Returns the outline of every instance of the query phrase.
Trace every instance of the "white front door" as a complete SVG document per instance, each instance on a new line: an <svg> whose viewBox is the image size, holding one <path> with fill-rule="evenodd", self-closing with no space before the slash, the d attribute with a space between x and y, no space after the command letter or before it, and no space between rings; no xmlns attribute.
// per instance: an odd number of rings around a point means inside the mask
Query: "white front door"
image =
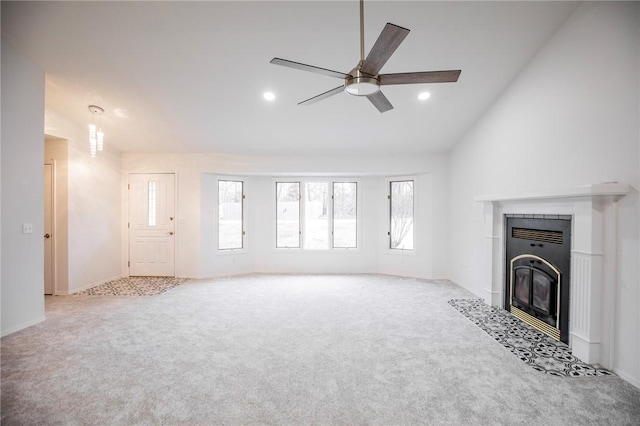
<svg viewBox="0 0 640 426"><path fill-rule="evenodd" d="M52 163L45 163L44 166L44 294L51 295L55 293L55 278L53 245L54 243L53 223L54 217L54 198L53 173L54 169Z"/></svg>
<svg viewBox="0 0 640 426"><path fill-rule="evenodd" d="M175 276L175 174L130 174L129 183L129 276Z"/></svg>

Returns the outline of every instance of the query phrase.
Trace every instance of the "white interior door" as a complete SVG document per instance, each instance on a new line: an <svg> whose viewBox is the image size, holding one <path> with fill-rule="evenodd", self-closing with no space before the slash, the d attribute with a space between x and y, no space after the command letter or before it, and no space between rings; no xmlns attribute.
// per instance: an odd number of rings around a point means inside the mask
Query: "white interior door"
<svg viewBox="0 0 640 426"><path fill-rule="evenodd" d="M52 163L45 163L44 166L44 294L51 295L55 293L54 244L54 231L53 227L54 219L54 186L53 177L54 169Z"/></svg>
<svg viewBox="0 0 640 426"><path fill-rule="evenodd" d="M129 276L175 276L175 174L130 174L129 183L129 201L130 205L129 222Z"/></svg>

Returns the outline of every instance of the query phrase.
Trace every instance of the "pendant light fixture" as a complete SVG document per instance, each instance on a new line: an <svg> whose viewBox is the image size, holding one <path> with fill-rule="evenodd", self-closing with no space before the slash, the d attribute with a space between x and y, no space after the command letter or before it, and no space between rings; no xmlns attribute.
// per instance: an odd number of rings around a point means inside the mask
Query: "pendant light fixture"
<svg viewBox="0 0 640 426"><path fill-rule="evenodd" d="M89 124L89 131L90 153L90 157L96 157L96 151L103 151L104 147L104 134L101 128L101 118L104 111L101 107L94 105L89 105L88 108L92 115L91 124ZM96 127L96 121L98 121L98 125ZM98 116L97 120L93 117Z"/></svg>

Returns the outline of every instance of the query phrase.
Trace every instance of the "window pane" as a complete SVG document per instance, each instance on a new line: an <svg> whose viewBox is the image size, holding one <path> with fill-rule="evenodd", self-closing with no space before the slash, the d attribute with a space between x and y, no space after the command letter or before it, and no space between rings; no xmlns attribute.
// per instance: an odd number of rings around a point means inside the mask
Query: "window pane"
<svg viewBox="0 0 640 426"><path fill-rule="evenodd" d="M148 184L148 226L156 226L156 217L157 211L156 207L157 203L157 185L155 181L149 181Z"/></svg>
<svg viewBox="0 0 640 426"><path fill-rule="evenodd" d="M219 181L218 196L218 246L219 250L238 249L243 248L243 181Z"/></svg>
<svg viewBox="0 0 640 426"><path fill-rule="evenodd" d="M413 212L414 200L413 185L414 181L398 181L390 183L391 188L391 201L390 214L391 218L390 229L390 249L413 250L413 221L414 217Z"/></svg>
<svg viewBox="0 0 640 426"><path fill-rule="evenodd" d="M299 212L300 198L300 182L276 182L276 247L283 248L294 248L300 247L300 216Z"/></svg>
<svg viewBox="0 0 640 426"><path fill-rule="evenodd" d="M315 182L306 184L305 224L304 241L304 249L329 249L329 228L328 205L328 183L318 183Z"/></svg>
<svg viewBox="0 0 640 426"><path fill-rule="evenodd" d="M357 248L357 183L353 182L337 182L333 184L333 220L333 247L340 248Z"/></svg>

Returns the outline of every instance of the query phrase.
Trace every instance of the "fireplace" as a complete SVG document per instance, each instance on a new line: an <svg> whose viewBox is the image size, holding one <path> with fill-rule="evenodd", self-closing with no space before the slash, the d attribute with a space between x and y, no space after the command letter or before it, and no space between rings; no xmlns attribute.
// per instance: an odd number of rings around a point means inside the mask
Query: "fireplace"
<svg viewBox="0 0 640 426"><path fill-rule="evenodd" d="M570 276L571 216L525 215L505 214L506 270L507 285L505 286L504 307L514 315L555 339L569 344L568 331Z"/></svg>
<svg viewBox="0 0 640 426"><path fill-rule="evenodd" d="M530 213L536 217L542 215L548 218L566 216L571 217L570 255L571 267L569 306L568 331L568 339L573 355L586 363L599 364L606 368L613 368L616 332L615 332L617 227L617 212L618 200L630 191L629 185L621 183L599 183L570 188L511 194L480 195L474 198L483 205L485 255L483 260L484 269L480 271L480 282L486 293L485 301L495 306L505 306L506 289L509 285L509 277L506 273L506 216L523 217ZM560 315L561 329L563 314L561 310Z"/></svg>

